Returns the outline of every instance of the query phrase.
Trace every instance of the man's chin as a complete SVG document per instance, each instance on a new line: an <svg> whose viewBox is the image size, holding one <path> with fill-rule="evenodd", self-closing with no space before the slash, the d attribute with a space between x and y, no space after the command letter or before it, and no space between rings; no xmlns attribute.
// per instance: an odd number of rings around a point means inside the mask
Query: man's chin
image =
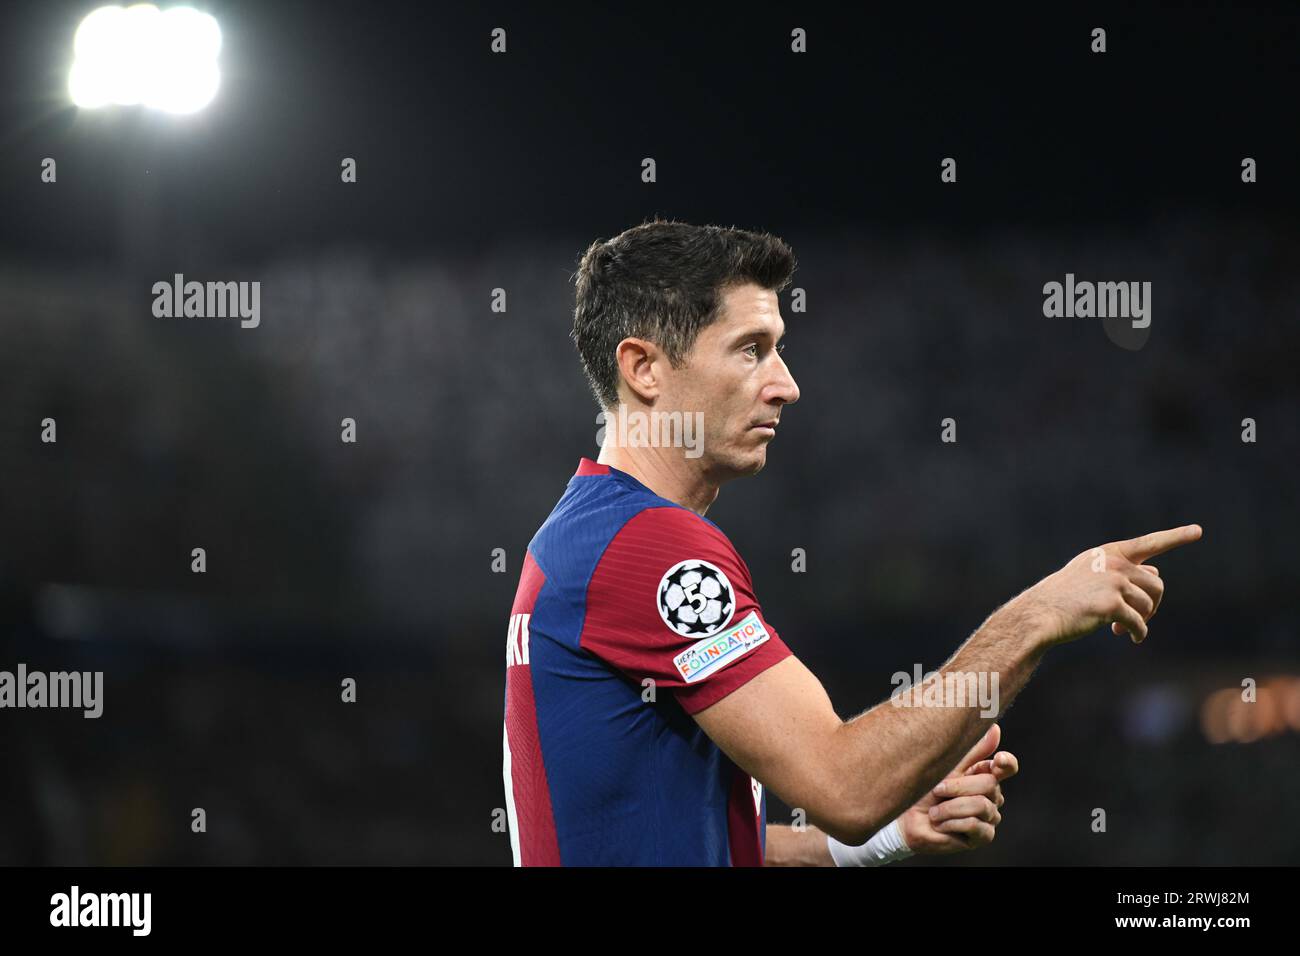
<svg viewBox="0 0 1300 956"><path fill-rule="evenodd" d="M732 472L733 477L746 477L755 475L762 471L766 464L767 452L766 443L756 448L737 455L728 463Z"/></svg>
<svg viewBox="0 0 1300 956"><path fill-rule="evenodd" d="M767 441L756 444L738 447L734 444L727 448L725 453L712 455L706 469L717 483L721 484L737 478L752 476L757 474L765 468L767 457Z"/></svg>

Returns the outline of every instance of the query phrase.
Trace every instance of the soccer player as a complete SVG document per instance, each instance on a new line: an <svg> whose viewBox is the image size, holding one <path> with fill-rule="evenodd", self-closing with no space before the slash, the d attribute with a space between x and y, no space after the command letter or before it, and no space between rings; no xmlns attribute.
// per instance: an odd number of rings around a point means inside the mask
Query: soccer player
<svg viewBox="0 0 1300 956"><path fill-rule="evenodd" d="M559 502L528 546L507 632L503 775L515 865L875 865L917 852L949 852L988 844L1000 822L1001 782L1019 769L1015 755L1000 750L997 723L1049 648L1082 637L1103 623L1141 642L1163 595L1162 578L1148 559L1201 536L1193 524L1091 549L995 610L904 708L891 699L846 722L838 716L821 683L792 653L762 612L748 568L724 533L704 516L725 482L761 471L785 408L800 392L781 355L784 324L776 297L792 278L796 260L787 244L768 234L655 220L588 247L578 268L573 336L606 425L598 459L582 459ZM991 715L976 706L924 706L924 696L950 673L997 675L998 700ZM766 826L766 790L805 814L808 826Z"/></svg>

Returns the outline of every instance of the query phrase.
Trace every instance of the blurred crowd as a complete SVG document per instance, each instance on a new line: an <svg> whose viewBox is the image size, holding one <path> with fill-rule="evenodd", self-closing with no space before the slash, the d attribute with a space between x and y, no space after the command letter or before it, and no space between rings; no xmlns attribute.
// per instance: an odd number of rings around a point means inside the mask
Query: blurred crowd
<svg viewBox="0 0 1300 956"><path fill-rule="evenodd" d="M518 241L450 257L341 246L262 263L209 263L189 277L261 282L261 326L151 315L152 273L0 265L0 664L105 671L105 715L1 712L0 863L508 863L508 840L492 826L501 797L500 734L505 626L523 551L584 454L595 457L596 412L568 337L577 256L593 236ZM788 362L801 387L760 476L725 487L711 513L748 562L768 618L822 679L845 717L887 697L893 671L936 666L999 604L1091 545L1195 520L1206 537L1161 566L1170 591L1144 646L1101 634L1054 653L1004 721L1004 742L1023 762L997 844L963 862L1130 864L1294 863L1300 859L1300 823L1276 813L1278 797L1300 784L1300 737L1293 729L1253 743L1209 743L1199 710L1207 695L1251 677L1298 673L1296 576L1288 537L1300 510L1294 490L1300 242L1292 232L1211 219L1153 222L1117 235L998 233L976 236L783 234L797 252L806 312L783 293ZM1153 282L1153 321L1145 346L1131 352L1109 341L1098 320L1044 318L1042 285L1070 273L1099 280ZM358 679L357 703L339 699L343 678ZM206 809L207 833L191 832L193 808ZM43 419L56 421L57 443L40 441ZM341 441L343 419L356 420L356 443ZM195 547L206 549L206 572L190 570ZM1106 833L1091 828L1096 807L1107 809ZM506 573L492 571L495 548L507 553ZM1256 441L1241 441L1245 418L1255 420ZM806 572L791 570L794 548L806 554ZM957 441L940 441L950 417Z"/></svg>

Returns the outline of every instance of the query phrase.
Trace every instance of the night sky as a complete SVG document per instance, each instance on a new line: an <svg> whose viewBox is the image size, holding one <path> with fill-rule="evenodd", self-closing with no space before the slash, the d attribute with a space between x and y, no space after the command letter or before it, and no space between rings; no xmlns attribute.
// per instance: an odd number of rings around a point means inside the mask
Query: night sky
<svg viewBox="0 0 1300 956"><path fill-rule="evenodd" d="M174 226L194 231L212 249L250 261L298 245L337 240L472 252L503 237L568 232L607 235L655 213L779 230L794 223L840 229L980 231L1035 223L1089 229L1197 208L1291 217L1298 209L1296 100L1300 23L1294 15L1193 12L882 14L837 5L636 7L624 13L585 7L579 15L521 5L207 4L223 28L223 87L209 109L179 120L126 107L79 114L66 99L66 75L75 26L91 3L5 5L0 100L0 237L9 256L96 258L112 249L117 196L131 177L152 177ZM937 163L945 155L959 159L959 189L940 188ZM43 156L58 159L60 189L43 189L38 173ZM1246 155L1259 159L1259 184L1241 190L1238 163ZM339 189L339 162L345 155L358 159L358 187ZM650 155L658 162L658 183L641 183L640 160ZM790 53L790 29L808 30L808 54ZM490 30L507 29L508 53L489 52ZM1090 30L1107 28L1108 52L1090 53Z"/></svg>

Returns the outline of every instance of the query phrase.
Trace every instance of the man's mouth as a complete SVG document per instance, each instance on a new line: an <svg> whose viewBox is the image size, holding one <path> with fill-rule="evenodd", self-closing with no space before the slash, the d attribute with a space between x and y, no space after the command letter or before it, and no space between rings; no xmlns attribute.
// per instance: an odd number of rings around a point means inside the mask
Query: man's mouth
<svg viewBox="0 0 1300 956"><path fill-rule="evenodd" d="M779 420L773 419L751 425L751 430L757 430L774 436L776 428Z"/></svg>

